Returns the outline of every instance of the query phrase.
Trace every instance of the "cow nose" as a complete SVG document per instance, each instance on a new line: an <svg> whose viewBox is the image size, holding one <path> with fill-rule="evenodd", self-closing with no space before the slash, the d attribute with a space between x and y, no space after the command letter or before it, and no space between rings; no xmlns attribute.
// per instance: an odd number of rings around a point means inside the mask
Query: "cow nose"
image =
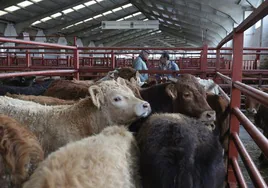
<svg viewBox="0 0 268 188"><path fill-rule="evenodd" d="M141 106L145 109L150 107L150 104L147 102L146 102Z"/></svg>
<svg viewBox="0 0 268 188"><path fill-rule="evenodd" d="M206 111L204 112L203 112L200 118L200 120L205 121L215 121L216 119L216 115L215 111Z"/></svg>

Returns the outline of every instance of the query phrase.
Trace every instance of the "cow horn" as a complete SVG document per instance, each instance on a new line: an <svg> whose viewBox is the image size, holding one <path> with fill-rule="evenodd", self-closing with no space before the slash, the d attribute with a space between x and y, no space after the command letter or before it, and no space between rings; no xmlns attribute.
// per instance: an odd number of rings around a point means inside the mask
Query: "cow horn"
<svg viewBox="0 0 268 188"><path fill-rule="evenodd" d="M169 78L169 80L173 82L177 82L179 80L175 78Z"/></svg>

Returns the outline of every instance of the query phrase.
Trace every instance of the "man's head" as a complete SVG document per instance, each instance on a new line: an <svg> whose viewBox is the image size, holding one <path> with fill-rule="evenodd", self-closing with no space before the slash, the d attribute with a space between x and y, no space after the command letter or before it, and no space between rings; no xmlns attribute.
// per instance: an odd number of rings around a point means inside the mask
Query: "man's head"
<svg viewBox="0 0 268 188"><path fill-rule="evenodd" d="M167 64L170 58L169 54L166 52L162 53L162 54L160 58L160 63L163 64Z"/></svg>
<svg viewBox="0 0 268 188"><path fill-rule="evenodd" d="M141 58L144 60L148 60L149 54L150 54L149 50L142 50L140 53Z"/></svg>

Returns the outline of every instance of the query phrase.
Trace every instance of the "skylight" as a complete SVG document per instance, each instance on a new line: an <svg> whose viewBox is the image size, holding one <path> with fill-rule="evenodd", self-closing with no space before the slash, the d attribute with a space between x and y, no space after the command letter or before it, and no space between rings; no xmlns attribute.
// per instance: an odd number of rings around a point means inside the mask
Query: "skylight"
<svg viewBox="0 0 268 188"><path fill-rule="evenodd" d="M13 12L21 8L18 7L13 5L13 6L8 7L3 10L5 10L9 12Z"/></svg>
<svg viewBox="0 0 268 188"><path fill-rule="evenodd" d="M87 22L93 19L94 18L89 18L85 20L83 21L86 22Z"/></svg>
<svg viewBox="0 0 268 188"><path fill-rule="evenodd" d="M102 2L104 0L96 0L96 2Z"/></svg>
<svg viewBox="0 0 268 188"><path fill-rule="evenodd" d="M138 13L134 13L133 16L137 16L143 13L140 12L136 12Z"/></svg>
<svg viewBox="0 0 268 188"><path fill-rule="evenodd" d="M53 18L49 17L46 17L40 20L43 22L45 22Z"/></svg>
<svg viewBox="0 0 268 188"><path fill-rule="evenodd" d="M42 0L30 0L34 2L40 2L44 0Z"/></svg>
<svg viewBox="0 0 268 188"><path fill-rule="evenodd" d="M78 25L83 23L83 21L81 21L76 23L73 25Z"/></svg>
<svg viewBox="0 0 268 188"><path fill-rule="evenodd" d="M122 9L123 8L119 7L114 9L111 11L116 12L122 10Z"/></svg>
<svg viewBox="0 0 268 188"><path fill-rule="evenodd" d="M89 1L83 4L86 6L90 6L94 4L96 4L96 2L92 0L93 1Z"/></svg>
<svg viewBox="0 0 268 188"><path fill-rule="evenodd" d="M128 19L132 17L132 15L131 15L124 17L124 19Z"/></svg>
<svg viewBox="0 0 268 188"><path fill-rule="evenodd" d="M78 5L72 8L75 10L78 10L84 8L85 6L81 4L79 5Z"/></svg>
<svg viewBox="0 0 268 188"><path fill-rule="evenodd" d="M127 4L121 7L125 8L124 9L132 6L132 4L130 3L128 4Z"/></svg>
<svg viewBox="0 0 268 188"><path fill-rule="evenodd" d="M102 16L100 13L99 15L97 15L93 17L94 19L98 18Z"/></svg>
<svg viewBox="0 0 268 188"><path fill-rule="evenodd" d="M2 11L0 9L0 16L2 16L8 13L4 11Z"/></svg>
<svg viewBox="0 0 268 188"><path fill-rule="evenodd" d="M57 13L56 13L50 16L53 18L56 18L62 15L63 14L59 12Z"/></svg>
<svg viewBox="0 0 268 188"><path fill-rule="evenodd" d="M144 19L142 20L144 21L148 21L148 18Z"/></svg>
<svg viewBox="0 0 268 188"><path fill-rule="evenodd" d="M67 14L74 11L72 8L68 8L70 9L66 9L62 11L64 14Z"/></svg>
<svg viewBox="0 0 268 188"><path fill-rule="evenodd" d="M119 19L115 21L123 21L125 19L123 18Z"/></svg>
<svg viewBox="0 0 268 188"><path fill-rule="evenodd" d="M36 25L41 23L41 21L37 21L31 24L32 25Z"/></svg>
<svg viewBox="0 0 268 188"><path fill-rule="evenodd" d="M112 13L112 11L106 11L108 12L104 12L103 15L107 15Z"/></svg>
<svg viewBox="0 0 268 188"><path fill-rule="evenodd" d="M32 2L25 0L27 1L24 1L20 3L17 4L18 6L23 7L23 8L33 4Z"/></svg>

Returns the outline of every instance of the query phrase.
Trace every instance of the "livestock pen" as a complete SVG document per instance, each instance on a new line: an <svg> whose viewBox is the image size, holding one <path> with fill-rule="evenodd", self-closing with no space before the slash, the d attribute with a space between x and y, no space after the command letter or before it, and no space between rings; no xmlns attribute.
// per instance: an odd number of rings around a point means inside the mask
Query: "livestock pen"
<svg viewBox="0 0 268 188"><path fill-rule="evenodd" d="M268 55L268 48L243 48L243 35L244 31L268 14L268 1L266 1L259 7L232 32L215 48L208 47L205 43L201 48L119 48L103 47L99 48L93 47L80 47L76 46L76 38L74 38L74 46L68 46L12 39L0 37L0 42L5 42L22 44L21 46L9 47L0 47L6 51L1 51L0 64L0 70L5 73L0 73L0 78L19 76L38 75L52 75L71 76L77 79L90 76L94 78L103 76L97 73L106 73L118 67L130 66L133 60L142 49L148 49L154 52L148 63L150 70L146 71L139 71L142 73L148 73L152 75L160 73L163 74L181 74L188 73L205 78L213 78L223 88L230 88L230 97L220 88L221 94L227 98L230 102L231 112L230 120L228 160L228 172L226 176L227 187L248 187L237 158L240 156L244 164L255 187L266 188L267 184L252 159L239 136L239 129L241 124L264 154L268 157L268 140L240 110L241 96L241 92L246 95L252 97L268 107L268 94L241 82L253 81L256 85L262 85L267 80L268 70L259 70L260 55ZM158 61L155 55L159 54L164 50L171 51L173 59L180 67L180 71L164 71L156 70L155 68ZM228 40L233 40L233 48L228 48L222 47ZM247 60L242 60L247 55L253 55L255 59ZM53 55L57 58L46 58L47 55ZM46 49L51 51L46 53ZM224 56L230 56L226 59ZM22 72L13 72L15 71L24 71ZM36 52L39 48L41 50Z"/></svg>

